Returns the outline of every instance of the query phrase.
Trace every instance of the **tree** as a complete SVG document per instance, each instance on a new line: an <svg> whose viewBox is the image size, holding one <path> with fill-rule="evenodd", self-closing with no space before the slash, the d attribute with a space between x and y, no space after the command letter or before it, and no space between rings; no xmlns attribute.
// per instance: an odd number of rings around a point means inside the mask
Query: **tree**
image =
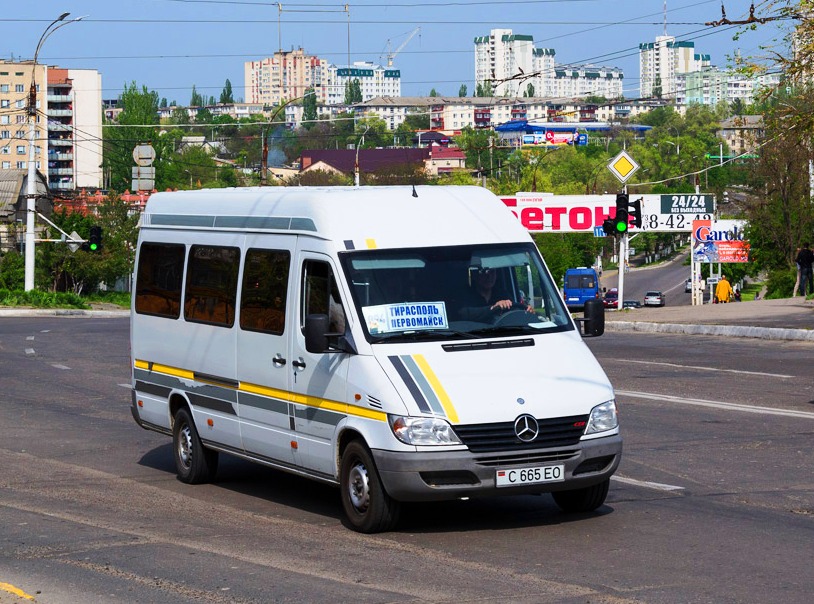
<svg viewBox="0 0 814 604"><path fill-rule="evenodd" d="M306 92L302 100L303 110L303 125L306 129L310 129L315 125L317 118L317 99L315 89L311 87L306 90Z"/></svg>
<svg viewBox="0 0 814 604"><path fill-rule="evenodd" d="M466 84L462 84L459 89L458 95L461 99L467 96L467 86Z"/></svg>
<svg viewBox="0 0 814 604"><path fill-rule="evenodd" d="M523 96L531 98L535 96L535 89L533 84L529 82Z"/></svg>
<svg viewBox="0 0 814 604"><path fill-rule="evenodd" d="M662 83L660 75L656 74L654 81L653 87L652 88L652 92L651 96L658 99L662 98Z"/></svg>
<svg viewBox="0 0 814 604"><path fill-rule="evenodd" d="M432 88L430 91L428 96L431 97L438 97L439 95L435 88Z"/></svg>
<svg viewBox="0 0 814 604"><path fill-rule="evenodd" d="M131 183L133 162L132 153L136 145L150 142L156 152L157 159L156 163L157 177L160 183L159 161L163 154L165 147L159 135L158 124L158 93L149 90L144 86L140 88L134 82L126 86L118 100L118 105L122 110L118 117L116 124L106 123L103 128L104 149L103 160L108 187L117 191L123 191L130 188Z"/></svg>
<svg viewBox="0 0 814 604"><path fill-rule="evenodd" d="M193 85L190 103L188 104L192 107L200 107L205 105L205 101L202 95L197 92L195 85Z"/></svg>
<svg viewBox="0 0 814 604"><path fill-rule="evenodd" d="M346 82L344 104L347 105L351 105L355 103L359 103L363 101L363 97L361 89L361 84L358 78L353 80Z"/></svg>
<svg viewBox="0 0 814 604"><path fill-rule="evenodd" d="M230 104L234 103L232 87L230 80L227 78L223 89L220 95L220 104Z"/></svg>

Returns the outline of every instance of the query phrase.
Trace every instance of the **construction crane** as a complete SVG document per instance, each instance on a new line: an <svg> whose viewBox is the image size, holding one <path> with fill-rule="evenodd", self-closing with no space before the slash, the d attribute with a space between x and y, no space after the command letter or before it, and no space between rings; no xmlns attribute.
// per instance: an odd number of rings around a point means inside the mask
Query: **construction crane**
<svg viewBox="0 0 814 604"><path fill-rule="evenodd" d="M391 52L390 47L391 40L389 38L387 41L387 67L393 67L393 61L396 56L407 44L414 36L420 32L421 27L417 27L411 31L406 39L400 44L396 50Z"/></svg>

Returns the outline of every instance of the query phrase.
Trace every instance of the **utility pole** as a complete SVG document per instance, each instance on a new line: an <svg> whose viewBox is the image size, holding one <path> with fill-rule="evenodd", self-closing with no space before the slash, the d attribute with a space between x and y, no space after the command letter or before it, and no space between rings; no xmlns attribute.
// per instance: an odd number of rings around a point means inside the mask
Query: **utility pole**
<svg viewBox="0 0 814 604"><path fill-rule="evenodd" d="M56 30L66 25L80 20L85 17L79 17L68 21L64 21L71 13L65 12L47 26L39 40L33 57L31 82L29 93L27 112L29 125L28 140L29 147L26 198L26 214L25 255L24 262L25 272L24 285L25 291L33 290L35 281L35 222L37 194L36 169L36 144L37 92L36 78L37 58L44 41ZM43 81L47 83L47 77Z"/></svg>

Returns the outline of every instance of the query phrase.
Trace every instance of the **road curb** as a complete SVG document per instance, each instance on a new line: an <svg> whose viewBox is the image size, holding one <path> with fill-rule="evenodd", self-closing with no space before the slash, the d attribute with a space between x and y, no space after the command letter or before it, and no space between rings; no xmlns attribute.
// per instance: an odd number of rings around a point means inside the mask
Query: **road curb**
<svg viewBox="0 0 814 604"><path fill-rule="evenodd" d="M664 333L717 336L746 337L763 339L778 340L814 341L814 330L758 327L759 326L732 326L708 324L701 324L689 325L669 323L630 322L622 321L605 321L605 331Z"/></svg>
<svg viewBox="0 0 814 604"><path fill-rule="evenodd" d="M0 311L0 318L5 317L30 317L34 316L47 317L70 317L89 318L118 318L127 317L131 314L129 310L95 310L73 309L45 309L17 308L2 308Z"/></svg>

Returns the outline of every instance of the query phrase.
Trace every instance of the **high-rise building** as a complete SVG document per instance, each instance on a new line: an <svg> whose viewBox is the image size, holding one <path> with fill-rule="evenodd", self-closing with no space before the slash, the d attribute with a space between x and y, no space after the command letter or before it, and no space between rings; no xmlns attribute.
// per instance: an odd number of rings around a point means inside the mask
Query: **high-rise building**
<svg viewBox="0 0 814 604"><path fill-rule="evenodd" d="M555 60L555 50L548 48L535 48L532 36L515 34L509 29L495 29L487 36L475 37L475 85L492 87L486 93L499 97L519 97L523 95L541 97L570 96L604 96L608 98L616 98L623 95L623 72L614 67L556 65Z"/></svg>
<svg viewBox="0 0 814 604"><path fill-rule="evenodd" d="M333 65L329 66L327 105L344 104L345 96L345 90L348 83L358 80L360 85L363 102L374 98L383 96L396 97L401 96L401 79L400 70L388 68L369 62L355 62L349 67L345 66L341 67Z"/></svg>
<svg viewBox="0 0 814 604"><path fill-rule="evenodd" d="M245 102L277 105L281 102L303 97L309 88L314 88L318 103L327 103L328 62L315 56L306 55L302 49L288 51L280 51L269 57L256 61L244 62L244 78Z"/></svg>
<svg viewBox="0 0 814 604"><path fill-rule="evenodd" d="M98 71L89 69L71 69L49 68L47 89L48 143L48 175L49 185L52 189L62 191L73 191L83 188L99 188L102 184L102 78Z"/></svg>
<svg viewBox="0 0 814 604"><path fill-rule="evenodd" d="M697 71L710 65L710 59L709 55L696 54L693 41L678 41L672 36L664 35L656 37L655 42L639 44L640 70L640 96L645 97L659 96L663 98L672 99L676 91L676 75Z"/></svg>
<svg viewBox="0 0 814 604"><path fill-rule="evenodd" d="M46 177L52 190L73 191L82 187L96 188L101 186L102 142L102 129L101 76L96 70L62 69L28 61L16 63L0 60L0 169L27 169L29 158L29 120L28 116L29 90L33 80L36 93L36 113L34 129L34 144L37 169Z"/></svg>

